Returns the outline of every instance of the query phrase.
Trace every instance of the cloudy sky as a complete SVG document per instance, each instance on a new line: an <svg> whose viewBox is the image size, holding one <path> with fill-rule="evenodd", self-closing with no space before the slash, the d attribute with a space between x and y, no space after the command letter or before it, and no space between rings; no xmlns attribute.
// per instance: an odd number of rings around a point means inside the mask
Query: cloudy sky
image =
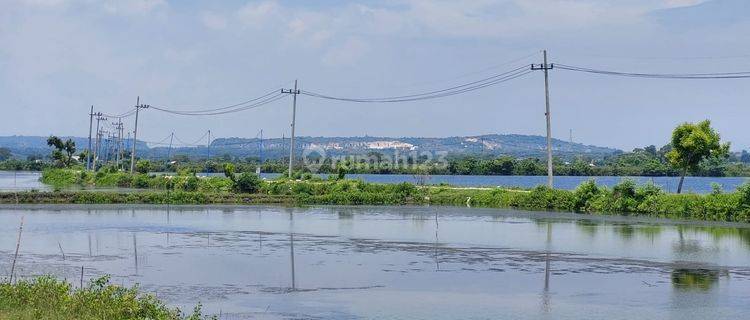
<svg viewBox="0 0 750 320"><path fill-rule="evenodd" d="M674 73L750 71L750 0L489 0L461 1L393 0L268 1L69 0L4 0L0 20L0 135L87 135L89 105L108 114L130 110L139 95L144 103L178 109L213 108L240 102L299 80L305 90L346 97L378 97L429 91L469 82L533 62L540 63L540 49L547 49L552 63L625 71ZM550 73L553 136L567 140L571 128L576 142L629 149L637 146L666 143L672 127L681 122L711 119L724 138L733 142L733 149L750 148L748 125L750 117L750 80L662 80L619 78L578 73L555 69ZM387 136L447 136L498 133L545 134L543 75L537 72L515 80L462 95L435 100L392 104L359 104L300 97L298 103L298 134L316 136L382 135ZM289 136L291 97L256 109L211 118L170 115L152 109L144 111L139 121L139 139L159 141L173 131L184 140L195 140L210 128L214 136L254 137L261 128L267 136ZM127 118L126 127L132 130L134 118Z"/></svg>

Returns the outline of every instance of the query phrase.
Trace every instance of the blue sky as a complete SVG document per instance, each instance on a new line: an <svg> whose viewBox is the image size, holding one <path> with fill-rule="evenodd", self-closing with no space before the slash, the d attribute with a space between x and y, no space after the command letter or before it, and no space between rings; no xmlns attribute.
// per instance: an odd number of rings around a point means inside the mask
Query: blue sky
<svg viewBox="0 0 750 320"><path fill-rule="evenodd" d="M224 106L248 99L298 78L304 89L342 96L389 96L437 89L467 82L540 60L539 50L548 48L551 62L635 72L703 72L750 70L750 0L582 0L578 1L530 0L427 1L419 0L347 1L182 1L6 0L0 15L0 99L5 116L0 119L0 135L87 135L89 106L113 114L132 108L138 95L144 103L179 108ZM638 146L666 143L672 128L680 122L711 119L724 138L733 143L733 149L750 148L747 126L750 80L690 81L614 78L553 70L550 77L554 137L567 139L571 128L577 142L628 149ZM543 74L536 73L472 93L436 100L395 104L358 104L320 100L304 96L299 99L297 134L316 136L380 135L389 136L447 136L498 133L544 134ZM151 141L160 140L173 131L185 140L197 139L209 128L214 136L254 137L261 128L267 136L289 136L290 98L257 109L216 117L183 117L146 109L139 121L139 136ZM132 130L132 117L125 124Z"/></svg>

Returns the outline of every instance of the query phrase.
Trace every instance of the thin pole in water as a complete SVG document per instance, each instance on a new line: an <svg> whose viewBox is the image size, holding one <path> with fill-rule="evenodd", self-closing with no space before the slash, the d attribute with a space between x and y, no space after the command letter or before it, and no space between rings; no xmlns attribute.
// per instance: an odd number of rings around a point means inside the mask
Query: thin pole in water
<svg viewBox="0 0 750 320"><path fill-rule="evenodd" d="M12 263L10 278L10 283L13 283L13 280L16 263L20 246L22 232L23 228L24 220L24 216L22 216L21 219L19 229L15 251L14 256Z"/></svg>

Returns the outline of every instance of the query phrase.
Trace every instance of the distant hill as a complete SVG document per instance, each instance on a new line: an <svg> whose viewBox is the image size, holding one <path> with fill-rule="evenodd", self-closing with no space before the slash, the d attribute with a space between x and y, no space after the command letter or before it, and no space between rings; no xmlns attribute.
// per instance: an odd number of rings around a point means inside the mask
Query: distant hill
<svg viewBox="0 0 750 320"><path fill-rule="evenodd" d="M328 155L351 155L378 152L384 154L422 152L444 152L450 155L509 155L517 157L544 157L546 150L546 140L543 136L510 134L506 135L492 134L488 135L435 138L413 137L394 138L390 137L298 137L295 141L297 153L302 153L303 149L309 148L324 149ZM260 140L256 138L217 138L211 142L211 157L228 155L235 157L259 157L261 152ZM48 155L51 149L46 145L46 137L38 136L0 136L0 147L7 147L16 157L25 157L29 155ZM597 158L619 153L618 149L574 143L553 139L554 156L566 158L582 155ZM289 139L273 138L263 140L263 157L267 159L287 156ZM165 158L170 150L165 145L151 146L140 140L137 148L140 156L152 158ZM176 147L171 150L173 155L183 154L196 158L205 158L209 151L205 146L194 146L192 147ZM79 150L84 150L88 142L87 138L71 137L76 143Z"/></svg>

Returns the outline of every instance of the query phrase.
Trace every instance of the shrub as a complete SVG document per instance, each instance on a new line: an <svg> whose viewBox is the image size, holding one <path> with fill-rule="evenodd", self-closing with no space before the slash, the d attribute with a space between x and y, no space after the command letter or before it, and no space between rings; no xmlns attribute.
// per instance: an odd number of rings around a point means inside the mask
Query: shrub
<svg viewBox="0 0 750 320"><path fill-rule="evenodd" d="M575 200L575 209L581 211L586 211L587 206L590 201L600 195L602 191L593 179L587 181L582 183L576 188L574 192Z"/></svg>
<svg viewBox="0 0 750 320"><path fill-rule="evenodd" d="M71 284L48 276L44 276L31 280L20 279L15 284L5 283L0 283L0 318L5 319L133 319L154 319L165 320L192 319L196 320L205 319L200 310L200 305L195 308L192 314L188 315L182 314L179 309L171 309L152 295L141 294L137 287L128 288L109 284L109 277L104 277L93 280L88 287L80 289L73 289Z"/></svg>
<svg viewBox="0 0 750 320"><path fill-rule="evenodd" d="M137 172L145 174L149 172L150 170L151 165L150 161L146 160L138 160L136 163L136 170Z"/></svg>
<svg viewBox="0 0 750 320"><path fill-rule="evenodd" d="M132 187L135 188L149 188L149 177L145 174L136 174L132 181Z"/></svg>
<svg viewBox="0 0 750 320"><path fill-rule="evenodd" d="M195 176L189 176L185 181L183 188L184 191L194 191L198 190L199 184L199 180L200 179Z"/></svg>
<svg viewBox="0 0 750 320"><path fill-rule="evenodd" d="M242 173L237 180L235 184L236 189L241 192L246 193L254 193L260 190L261 183L261 179L255 174L249 173Z"/></svg>

